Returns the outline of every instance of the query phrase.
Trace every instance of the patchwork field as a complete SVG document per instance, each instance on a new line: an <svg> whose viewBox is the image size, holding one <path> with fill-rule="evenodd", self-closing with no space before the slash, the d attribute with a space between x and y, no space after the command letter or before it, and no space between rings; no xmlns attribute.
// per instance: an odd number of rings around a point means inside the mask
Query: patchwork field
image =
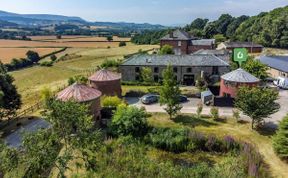
<svg viewBox="0 0 288 178"><path fill-rule="evenodd" d="M56 42L97 42L101 41L108 42L106 37L87 36L83 36L71 35L72 36L65 35L67 36L62 36L61 39L57 39L56 36L30 36L28 37L32 39L32 41L39 41ZM113 37L113 41L130 41L130 38L122 38L115 36Z"/></svg>
<svg viewBox="0 0 288 178"><path fill-rule="evenodd" d="M43 55L49 54L56 51L58 51L62 48L0 48L0 61L4 63L9 63L13 58L17 58L17 59L21 58L25 58L26 56L26 52L30 50L38 52L40 56L45 56Z"/></svg>
<svg viewBox="0 0 288 178"><path fill-rule="evenodd" d="M113 47L117 47L119 46L119 42L86 42L82 41L80 42L56 42L50 41L52 42L46 41L48 42L38 41L33 41L13 40L0 40L0 48L21 48L25 47L36 48L46 47L55 48L69 47L72 48L107 48L108 46ZM127 43L127 45L130 45L130 43Z"/></svg>
<svg viewBox="0 0 288 178"><path fill-rule="evenodd" d="M15 79L15 83L17 87L19 92L22 96L23 104L23 109L36 103L39 99L39 94L40 90L44 87L48 87L55 90L67 83L68 78L73 76L80 75L87 75L99 65L106 59L121 59L124 55L136 53L140 50L138 49L147 50L160 47L156 45L130 45L125 47L118 47L107 49L75 48L67 49L67 51L57 54L59 58L60 57L69 54L76 57L70 60L60 62L56 63L51 67L43 67L37 66L13 72L10 72Z"/></svg>

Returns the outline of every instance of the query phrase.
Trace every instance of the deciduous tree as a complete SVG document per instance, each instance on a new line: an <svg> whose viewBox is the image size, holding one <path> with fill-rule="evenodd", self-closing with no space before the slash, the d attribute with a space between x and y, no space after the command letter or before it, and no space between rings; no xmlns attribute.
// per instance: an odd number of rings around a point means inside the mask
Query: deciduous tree
<svg viewBox="0 0 288 178"><path fill-rule="evenodd" d="M163 77L163 85L160 90L160 104L166 106L165 110L169 115L171 120L182 108L181 104L180 103L180 98L181 92L178 85L176 77L173 71L173 69L171 65L167 65L169 66L164 70L162 75Z"/></svg>
<svg viewBox="0 0 288 178"><path fill-rule="evenodd" d="M240 111L241 111L252 119L252 121L251 126L253 130L256 123L257 127L262 122L264 118L268 117L279 110L279 106L280 105L275 102L277 100L278 96L278 92L272 89L261 88L255 87L242 87L238 90L236 98L235 105Z"/></svg>

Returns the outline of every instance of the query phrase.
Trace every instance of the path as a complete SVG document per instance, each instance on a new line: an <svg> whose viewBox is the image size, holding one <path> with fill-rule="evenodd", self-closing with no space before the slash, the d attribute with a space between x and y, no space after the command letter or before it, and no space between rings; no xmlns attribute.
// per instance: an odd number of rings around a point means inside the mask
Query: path
<svg viewBox="0 0 288 178"><path fill-rule="evenodd" d="M18 148L22 145L22 139L23 135L26 131L27 133L31 132L34 132L40 129L45 128L49 128L49 123L44 120L40 120L39 119L35 120L30 123L29 124L22 127L16 131L4 138L5 143L9 146L11 147Z"/></svg>

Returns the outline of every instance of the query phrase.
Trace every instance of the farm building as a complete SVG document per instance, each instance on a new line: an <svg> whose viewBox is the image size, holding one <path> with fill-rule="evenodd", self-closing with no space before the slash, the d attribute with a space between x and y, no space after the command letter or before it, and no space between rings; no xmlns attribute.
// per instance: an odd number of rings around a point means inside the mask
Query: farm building
<svg viewBox="0 0 288 178"><path fill-rule="evenodd" d="M222 76L221 75L220 92L220 96L223 97L234 98L236 97L238 88L242 86L252 86L250 87L258 86L260 82L260 80L254 76L243 69L239 68L239 69L233 71Z"/></svg>
<svg viewBox="0 0 288 178"><path fill-rule="evenodd" d="M219 58L214 55L208 55L195 54L191 55L137 55L130 58L120 65L120 70L122 74L122 81L139 81L141 78L141 72L142 68L147 67L151 68L152 72L152 78L154 82L158 82L162 80L162 72L168 65L172 65L175 74L179 83L190 86L195 84L197 77L203 76L211 78L215 78L219 80L221 75L226 73L230 71L230 65L226 62Z"/></svg>
<svg viewBox="0 0 288 178"><path fill-rule="evenodd" d="M65 102L70 100L75 101L81 103L89 104L90 106L90 110L92 115L94 116L95 120L99 120L101 117L101 109L100 98L102 94L101 92L95 89L90 87L83 84L81 84L75 83L57 94L56 99Z"/></svg>
<svg viewBox="0 0 288 178"><path fill-rule="evenodd" d="M164 45L168 45L172 46L176 55L189 54L193 53L201 49L215 49L215 40L213 39L199 39L195 37L193 37L188 33L184 31L178 30L175 31L170 33L163 37L160 41L160 46L163 47Z"/></svg>
<svg viewBox="0 0 288 178"><path fill-rule="evenodd" d="M260 62L268 66L269 67L269 71L268 72L273 78L284 77L288 78L288 56L261 56L260 58Z"/></svg>
<svg viewBox="0 0 288 178"><path fill-rule="evenodd" d="M102 69L98 71L90 77L89 76L90 86L102 92L103 95L110 96L115 96L121 97L122 93L121 84L121 74L115 73L105 69Z"/></svg>
<svg viewBox="0 0 288 178"><path fill-rule="evenodd" d="M225 49L226 50L232 51L236 48L246 48L249 53L260 53L262 52L264 47L261 45L251 42L222 42L224 43L220 43L217 48L219 50Z"/></svg>
<svg viewBox="0 0 288 178"><path fill-rule="evenodd" d="M218 57L227 62L230 62L231 61L231 57L232 53L227 50L218 50L214 49L210 50L200 49L202 50L199 50L193 53L194 54L212 55L214 55Z"/></svg>

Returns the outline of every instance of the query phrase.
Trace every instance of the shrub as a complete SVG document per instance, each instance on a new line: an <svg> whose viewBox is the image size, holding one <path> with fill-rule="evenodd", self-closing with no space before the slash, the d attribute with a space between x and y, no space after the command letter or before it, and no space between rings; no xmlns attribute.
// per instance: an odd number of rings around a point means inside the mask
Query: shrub
<svg viewBox="0 0 288 178"><path fill-rule="evenodd" d="M88 82L88 78L84 76L80 75L77 76L68 78L70 79L68 79L68 84L69 86L75 83L84 84L86 84Z"/></svg>
<svg viewBox="0 0 288 178"><path fill-rule="evenodd" d="M54 54L53 53L50 57L50 58L53 62L57 60L57 56Z"/></svg>
<svg viewBox="0 0 288 178"><path fill-rule="evenodd" d="M222 149L222 142L217 139L217 138L213 136L209 136L207 142L206 141L205 146L208 150L208 151L212 152L213 151L220 152L222 151L221 147Z"/></svg>
<svg viewBox="0 0 288 178"><path fill-rule="evenodd" d="M131 135L135 137L139 137L144 136L147 132L148 128L148 124L147 120L148 114L143 109L139 109L135 107L119 106L116 111L113 117L112 116L112 121L110 125L109 126L111 133L115 136L124 136Z"/></svg>
<svg viewBox="0 0 288 178"><path fill-rule="evenodd" d="M162 149L166 151L170 151L175 152L177 153L182 152L187 150L188 146L191 147L191 143L189 146L188 132L189 133L187 129L180 129L160 128L154 128L151 133L148 134L146 138L146 141L156 148Z"/></svg>
<svg viewBox="0 0 288 178"><path fill-rule="evenodd" d="M51 61L45 61L41 63L40 62L40 66L50 67L53 66L53 62Z"/></svg>
<svg viewBox="0 0 288 178"><path fill-rule="evenodd" d="M198 103L197 108L197 112L196 110L198 119L201 117L201 114L203 110L203 105L200 101L200 103Z"/></svg>
<svg viewBox="0 0 288 178"><path fill-rule="evenodd" d="M160 55L167 55L174 54L173 47L169 45L165 45L160 49L159 54Z"/></svg>
<svg viewBox="0 0 288 178"><path fill-rule="evenodd" d="M233 109L233 118L238 122L240 119L240 111L237 109Z"/></svg>
<svg viewBox="0 0 288 178"><path fill-rule="evenodd" d="M102 106L105 107L117 107L121 105L125 105L125 102L118 97L116 96L104 96L104 98L102 100Z"/></svg>
<svg viewBox="0 0 288 178"><path fill-rule="evenodd" d="M287 116L280 122L279 127L279 129L276 134L273 138L273 146L275 151L281 159L287 160L288 162L288 116Z"/></svg>
<svg viewBox="0 0 288 178"><path fill-rule="evenodd" d="M111 60L105 59L104 62L99 66L102 68L108 68L117 67L115 68L119 67L120 63L121 64L120 60Z"/></svg>
<svg viewBox="0 0 288 178"><path fill-rule="evenodd" d="M212 107L210 111L211 117L215 120L219 119L219 109L216 107Z"/></svg>
<svg viewBox="0 0 288 178"><path fill-rule="evenodd" d="M205 91L207 89L207 85L205 79L200 76L199 76L196 81L196 82L195 86L201 91Z"/></svg>
<svg viewBox="0 0 288 178"><path fill-rule="evenodd" d="M126 46L126 42L122 41L119 43L119 47L121 47Z"/></svg>

